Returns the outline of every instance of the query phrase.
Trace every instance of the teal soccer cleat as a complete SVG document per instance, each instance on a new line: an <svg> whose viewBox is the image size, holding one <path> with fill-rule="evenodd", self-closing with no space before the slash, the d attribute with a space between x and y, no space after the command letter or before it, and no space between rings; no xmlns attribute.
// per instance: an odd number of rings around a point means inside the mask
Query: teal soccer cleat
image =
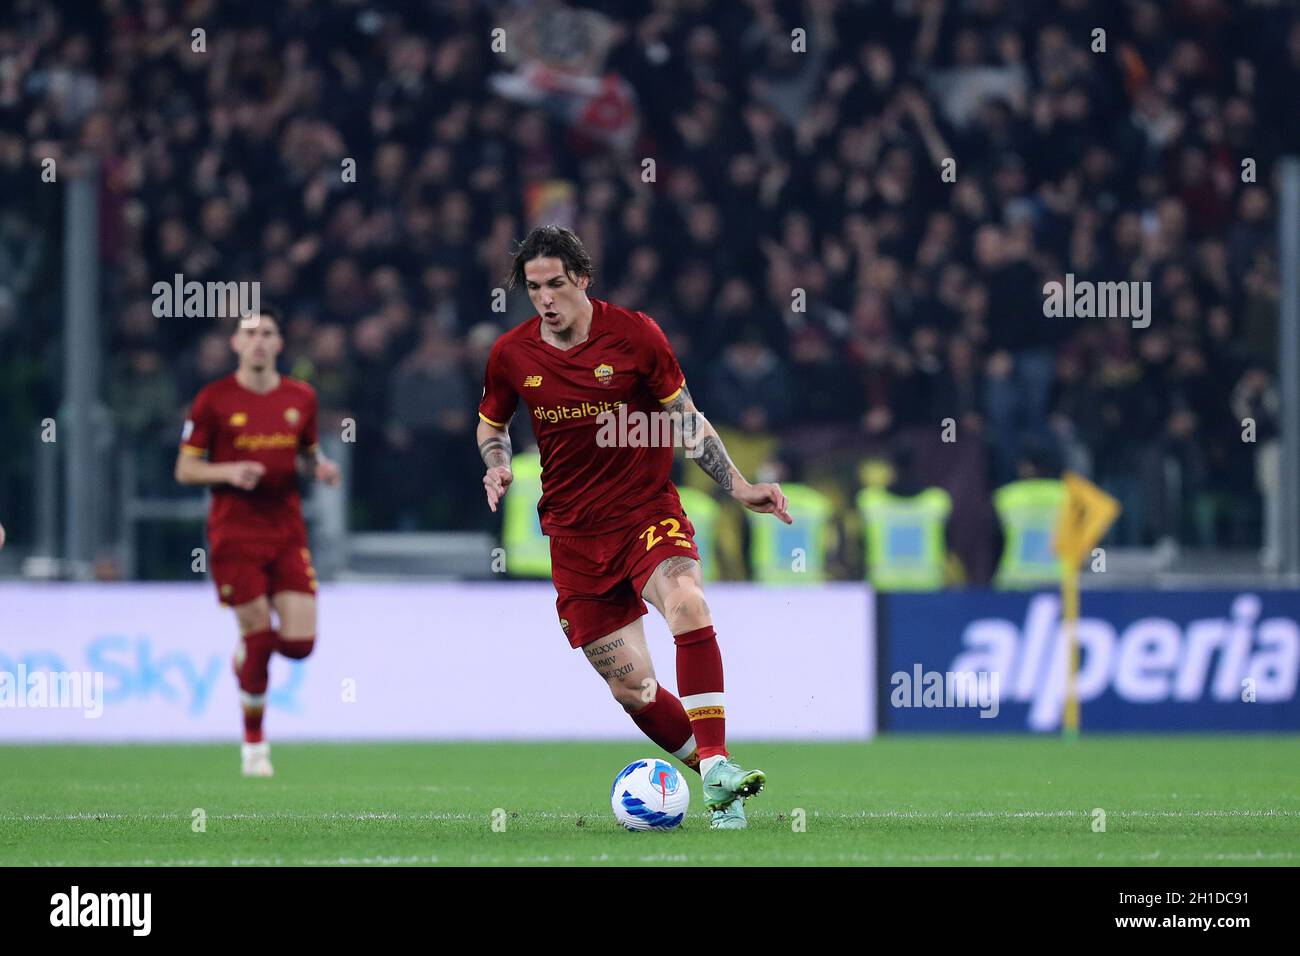
<svg viewBox="0 0 1300 956"><path fill-rule="evenodd" d="M703 796L706 807L711 810L719 810L724 809L739 798L749 797L761 792L765 785L766 778L764 772L760 770L745 771L728 757L714 765L703 778Z"/></svg>
<svg viewBox="0 0 1300 956"><path fill-rule="evenodd" d="M736 798L725 807L713 810L711 816L710 829L745 829L747 825L747 820L744 808L744 798Z"/></svg>

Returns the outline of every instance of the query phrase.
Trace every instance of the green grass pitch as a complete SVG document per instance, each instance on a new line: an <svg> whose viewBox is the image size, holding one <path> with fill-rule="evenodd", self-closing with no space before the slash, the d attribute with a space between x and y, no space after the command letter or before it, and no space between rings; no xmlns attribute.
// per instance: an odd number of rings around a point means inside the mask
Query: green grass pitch
<svg viewBox="0 0 1300 956"><path fill-rule="evenodd" d="M275 778L246 780L238 775L238 745L0 746L0 865L266 865L401 864L504 865L956 864L961 865L1296 865L1300 860L1300 763L1295 736L1087 737L1075 742L1040 738L888 737L864 744L741 743L732 749L742 763L767 770L769 788L749 802L750 828L743 832L710 832L700 801L699 778L688 772L693 807L681 829L667 833L628 833L615 825L607 798L612 777L628 760L654 753L648 744L535 743L275 744ZM1105 832L1094 832L1094 809L1105 810ZM206 814L206 832L194 832L194 810ZM505 832L493 831L493 813L504 809Z"/></svg>

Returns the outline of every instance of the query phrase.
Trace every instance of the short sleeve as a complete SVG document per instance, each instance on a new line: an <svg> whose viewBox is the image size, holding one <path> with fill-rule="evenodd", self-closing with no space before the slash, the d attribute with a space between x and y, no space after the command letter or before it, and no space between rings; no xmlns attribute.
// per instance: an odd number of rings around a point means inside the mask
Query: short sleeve
<svg viewBox="0 0 1300 956"><path fill-rule="evenodd" d="M685 377L664 333L655 321L642 313L637 313L644 321L644 330L641 338L642 364L648 388L653 396L661 403L667 403L676 398L685 385Z"/></svg>
<svg viewBox="0 0 1300 956"><path fill-rule="evenodd" d="M312 452L318 449L318 397L314 389L310 389L308 393L308 401L304 416L304 424L299 436L299 448L305 451Z"/></svg>
<svg viewBox="0 0 1300 956"><path fill-rule="evenodd" d="M181 438L180 449L182 453L203 457L208 452L216 432L216 416L208 390L200 392L191 405L188 416L184 424Z"/></svg>
<svg viewBox="0 0 1300 956"><path fill-rule="evenodd" d="M497 341L490 352L485 372L483 393L479 408L479 415L482 420L495 427L505 428L517 408L518 396L510 384L503 357L501 340Z"/></svg>

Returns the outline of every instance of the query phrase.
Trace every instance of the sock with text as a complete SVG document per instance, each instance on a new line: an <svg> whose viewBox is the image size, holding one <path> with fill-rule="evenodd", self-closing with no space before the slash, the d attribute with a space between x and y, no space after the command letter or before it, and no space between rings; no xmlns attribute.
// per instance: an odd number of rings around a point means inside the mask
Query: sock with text
<svg viewBox="0 0 1300 956"><path fill-rule="evenodd" d="M690 721L703 774L714 762L708 758L726 757L725 734L725 711L722 661L713 626L707 626L675 635L677 680L682 705Z"/></svg>
<svg viewBox="0 0 1300 956"><path fill-rule="evenodd" d="M648 705L630 716L642 732L661 748L676 757L692 769L699 770L699 760L690 720L681 701L664 687L658 685L653 699Z"/></svg>

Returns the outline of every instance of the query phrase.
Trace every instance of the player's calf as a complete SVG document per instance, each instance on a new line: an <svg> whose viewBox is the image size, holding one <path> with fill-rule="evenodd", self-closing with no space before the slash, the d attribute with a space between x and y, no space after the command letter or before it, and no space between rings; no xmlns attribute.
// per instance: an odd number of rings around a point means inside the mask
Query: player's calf
<svg viewBox="0 0 1300 956"><path fill-rule="evenodd" d="M647 737L691 768L698 770L699 760L690 722L679 699L657 682L645 642L643 628L639 620L584 646L583 653L606 682L613 696Z"/></svg>
<svg viewBox="0 0 1300 956"><path fill-rule="evenodd" d="M698 747L701 772L704 776L727 756L725 741L725 703L722 660L707 603L704 598L699 561L685 555L676 555L659 562L643 589L642 596L659 610L668 624L676 647L677 686Z"/></svg>
<svg viewBox="0 0 1300 956"><path fill-rule="evenodd" d="M244 739L246 743L260 743L263 739L262 727L265 705L265 697L269 680L269 660L274 649L276 636L273 631L268 628L242 635L232 662L240 691L240 697L244 723Z"/></svg>
<svg viewBox="0 0 1300 956"><path fill-rule="evenodd" d="M700 762L696 740L691 731L691 723L680 700L665 688L656 685L654 698L637 711L629 712L632 719L643 733L664 750L671 754L692 770L699 772Z"/></svg>
<svg viewBox="0 0 1300 956"><path fill-rule="evenodd" d="M273 774L269 756L269 746L264 739L263 724L269 675L269 660L274 648L276 636L270 628L263 629L242 635L234 656L233 665L239 688L244 730L244 741L241 748L241 770L244 776L257 777L269 777Z"/></svg>
<svg viewBox="0 0 1300 956"><path fill-rule="evenodd" d="M266 628L254 632L243 634L236 649L232 663L235 675L241 692L250 695L265 695L269 680L269 661L276 644L277 636L273 630Z"/></svg>
<svg viewBox="0 0 1300 956"><path fill-rule="evenodd" d="M582 651L595 670L603 678L616 701L630 714L644 709L654 698L654 671L645 643L641 622L637 621L582 646Z"/></svg>
<svg viewBox="0 0 1300 956"><path fill-rule="evenodd" d="M628 714L633 715L647 709L654 702L653 688L658 687L652 673L638 672L634 667L626 673L606 680L607 685L614 699Z"/></svg>

